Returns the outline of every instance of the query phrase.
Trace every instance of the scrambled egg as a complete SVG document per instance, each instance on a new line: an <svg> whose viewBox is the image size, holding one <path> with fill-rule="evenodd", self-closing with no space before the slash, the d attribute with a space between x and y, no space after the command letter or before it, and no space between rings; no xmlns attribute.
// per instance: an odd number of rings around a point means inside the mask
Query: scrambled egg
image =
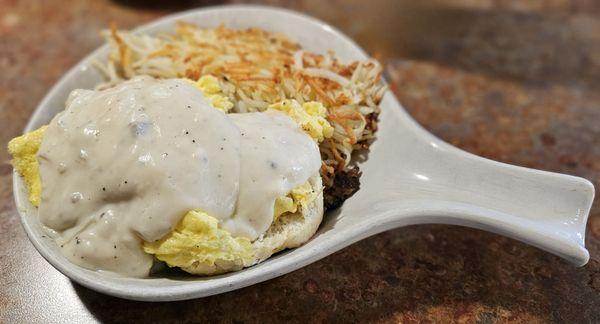
<svg viewBox="0 0 600 324"><path fill-rule="evenodd" d="M232 237L230 233L219 228L217 219L200 210L193 210L186 214L172 232L155 242L144 242L143 248L146 253L153 254L160 260L164 261L170 266L176 266L184 268L192 266L195 262L210 266L214 266L215 262L227 261L242 265L251 263L254 258L253 248L249 239L242 237Z"/></svg>
<svg viewBox="0 0 600 324"><path fill-rule="evenodd" d="M326 119L327 113L327 109L319 102L313 101L302 104L295 100L286 100L270 105L269 109L280 111L288 115L301 126L304 131L315 140L320 143L326 138L332 137L334 129ZM204 75L196 81L189 80L197 88L211 101L212 106L226 113L230 111L234 105L227 96L223 94L222 89L217 78L211 75Z"/></svg>
<svg viewBox="0 0 600 324"><path fill-rule="evenodd" d="M206 75L199 78L198 81L194 82L194 86L200 90L211 102L212 106L226 113L233 108L233 104L227 97L223 95L222 90L218 82L217 78L211 75Z"/></svg>
<svg viewBox="0 0 600 324"><path fill-rule="evenodd" d="M225 261L243 265L253 261L253 251L251 243L248 239L241 237L234 237L228 232L219 228L217 219L200 210L193 210L184 215L173 231L164 236L161 240L154 242L144 242L143 247L145 252L155 255L157 259L165 262L172 267L188 267L195 263L199 263L208 266L214 266L215 262ZM26 134L9 141L8 150L13 157L11 162L16 171L24 178L29 194L29 199L33 206L39 206L41 191L37 153L47 126L43 126L37 130ZM310 102L300 105L296 100L285 100L270 107L288 114L314 139L319 142L332 136L334 128L325 120L326 110L319 102ZM302 185L292 190L288 195L280 197L276 200L274 207L274 222L283 214L297 212L299 208L306 208L317 196L309 182ZM223 94L216 78L209 75L200 78L194 85L208 97L215 108L227 112L233 107L233 103Z"/></svg>
<svg viewBox="0 0 600 324"><path fill-rule="evenodd" d="M317 194L313 189L310 183L308 181L303 184L295 188L286 196L278 197L275 202L274 209L274 221L278 219L282 215L287 212L294 213L298 211L299 207L305 208L315 199Z"/></svg>
<svg viewBox="0 0 600 324"><path fill-rule="evenodd" d="M154 254L156 258L167 263L171 267L177 267L186 268L198 263L208 267L213 267L216 262L232 262L241 266L250 264L254 259L254 251L250 241L243 237L234 237L228 232L219 228L217 219L200 210L195 210L187 213L173 231L156 242L144 242L144 252ZM300 207L305 208L318 196L308 181L292 190L287 196L277 198L274 208L274 221L287 212L295 213Z"/></svg>
<svg viewBox="0 0 600 324"><path fill-rule="evenodd" d="M273 104L268 107L271 109L281 111L287 114L299 124L305 132L318 142L322 142L325 138L329 138L333 135L334 129L325 118L327 115L327 109L319 102L313 101L305 103L301 105L295 100L286 100Z"/></svg>
<svg viewBox="0 0 600 324"><path fill-rule="evenodd" d="M11 163L16 171L24 178L29 194L29 200L33 206L38 207L39 205L41 193L41 185L39 173L39 165L36 156L47 126L43 126L34 131L13 139L8 144L8 151L13 157Z"/></svg>

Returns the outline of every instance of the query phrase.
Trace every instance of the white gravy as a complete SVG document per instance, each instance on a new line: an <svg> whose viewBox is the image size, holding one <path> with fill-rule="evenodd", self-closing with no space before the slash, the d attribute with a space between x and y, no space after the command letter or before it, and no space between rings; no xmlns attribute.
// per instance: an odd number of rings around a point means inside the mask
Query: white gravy
<svg viewBox="0 0 600 324"><path fill-rule="evenodd" d="M42 191L39 216L42 223L57 233L57 241L67 259L86 268L111 271L130 276L142 277L148 274L154 259L142 251L141 242L158 240L172 229L187 211L199 208L220 220L222 226L234 235L257 239L272 223L274 201L318 172L321 163L317 145L286 115L276 112L227 115L212 107L204 96L192 85L182 80L157 80L147 77L138 77L113 88L101 91L77 90L71 93L65 110L54 118L47 129L38 154Z"/></svg>
<svg viewBox="0 0 600 324"><path fill-rule="evenodd" d="M240 189L235 216L221 224L229 232L255 239L269 228L273 220L274 204L277 197L287 195L291 190L305 182L319 170L321 163L320 155L317 144L307 136L297 124L288 116L280 112L272 111L257 113L229 114L230 117L241 131L241 158Z"/></svg>

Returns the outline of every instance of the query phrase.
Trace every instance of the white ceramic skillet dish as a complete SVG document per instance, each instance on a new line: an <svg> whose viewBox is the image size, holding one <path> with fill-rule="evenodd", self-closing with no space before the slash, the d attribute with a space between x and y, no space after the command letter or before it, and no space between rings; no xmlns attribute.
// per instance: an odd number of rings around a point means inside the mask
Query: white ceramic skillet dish
<svg viewBox="0 0 600 324"><path fill-rule="evenodd" d="M282 275L316 261L363 238L395 227L425 223L444 223L474 227L502 234L526 242L564 258L579 266L587 263L589 255L584 245L585 225L594 194L593 185L585 179L513 166L488 160L466 153L439 140L419 126L404 110L392 93L388 93L381 103L380 127L367 159L362 164L361 189L338 210L325 216L323 223L315 236L301 247L279 254L260 264L238 272L212 277L197 277L173 274L145 279L126 278L88 270L73 265L63 257L55 243L47 237L38 220L36 209L29 204L23 182L16 173L13 178L15 198L23 225L30 239L42 256L62 273L84 286L103 293L129 299L148 301L164 301L196 298L220 293L244 287ZM255 27L283 33L300 43L307 50L322 53L331 48L344 60L365 59L366 53L346 36L321 21L286 10L253 6L229 6L190 11L164 18L139 28L138 32L153 33L173 30L176 20L185 20L207 28L222 24L234 28ZM92 88L103 79L91 64L94 59L102 61L109 50L104 45L84 59L66 74L50 91L37 108L24 131L30 131L49 122L54 115L63 109L69 91L78 88Z"/></svg>

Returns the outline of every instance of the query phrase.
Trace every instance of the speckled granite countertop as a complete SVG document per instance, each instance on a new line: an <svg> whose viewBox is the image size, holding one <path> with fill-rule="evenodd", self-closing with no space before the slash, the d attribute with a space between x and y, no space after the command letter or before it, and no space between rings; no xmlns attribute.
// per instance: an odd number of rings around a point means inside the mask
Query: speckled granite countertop
<svg viewBox="0 0 600 324"><path fill-rule="evenodd" d="M11 190L11 168L4 148L0 155L0 322L162 321L291 322L335 321L410 322L533 322L600 323L600 209L597 198L589 220L586 241L592 257L587 266L578 269L551 255L516 241L477 230L450 226L414 226L386 232L353 245L310 266L262 284L218 296L184 302L151 304L127 301L101 295L69 281L42 259L28 240L18 221ZM414 6L415 1L266 1L310 13L342 29L388 66L385 73L396 96L420 123L444 140L473 153L504 162L581 176L600 184L600 3L592 0L515 1L477 0L428 1L429 5ZM199 5L200 1L20 1L2 0L0 9L0 143L4 147L9 139L20 133L36 104L65 71L102 42L97 31L114 21L126 29L169 13Z"/></svg>

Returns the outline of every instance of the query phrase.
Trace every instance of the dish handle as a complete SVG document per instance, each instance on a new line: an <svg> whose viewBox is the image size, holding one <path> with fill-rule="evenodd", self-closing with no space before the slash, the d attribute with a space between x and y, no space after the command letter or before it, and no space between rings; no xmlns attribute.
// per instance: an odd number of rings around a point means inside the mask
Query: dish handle
<svg viewBox="0 0 600 324"><path fill-rule="evenodd" d="M369 189L377 192L372 196L370 209L383 217L379 219L381 226L388 228L413 224L434 223L454 224L478 228L514 238L555 254L579 266L585 265L589 259L589 254L585 247L585 232L587 219L594 197L594 187L588 180L578 177L515 166L490 160L465 152L440 140L423 130L413 130L412 134L397 134L392 130L389 135L395 138L412 137L410 156L401 156L393 151L385 156L386 163L380 163L375 181L377 188ZM395 152L408 152L402 149Z"/></svg>

